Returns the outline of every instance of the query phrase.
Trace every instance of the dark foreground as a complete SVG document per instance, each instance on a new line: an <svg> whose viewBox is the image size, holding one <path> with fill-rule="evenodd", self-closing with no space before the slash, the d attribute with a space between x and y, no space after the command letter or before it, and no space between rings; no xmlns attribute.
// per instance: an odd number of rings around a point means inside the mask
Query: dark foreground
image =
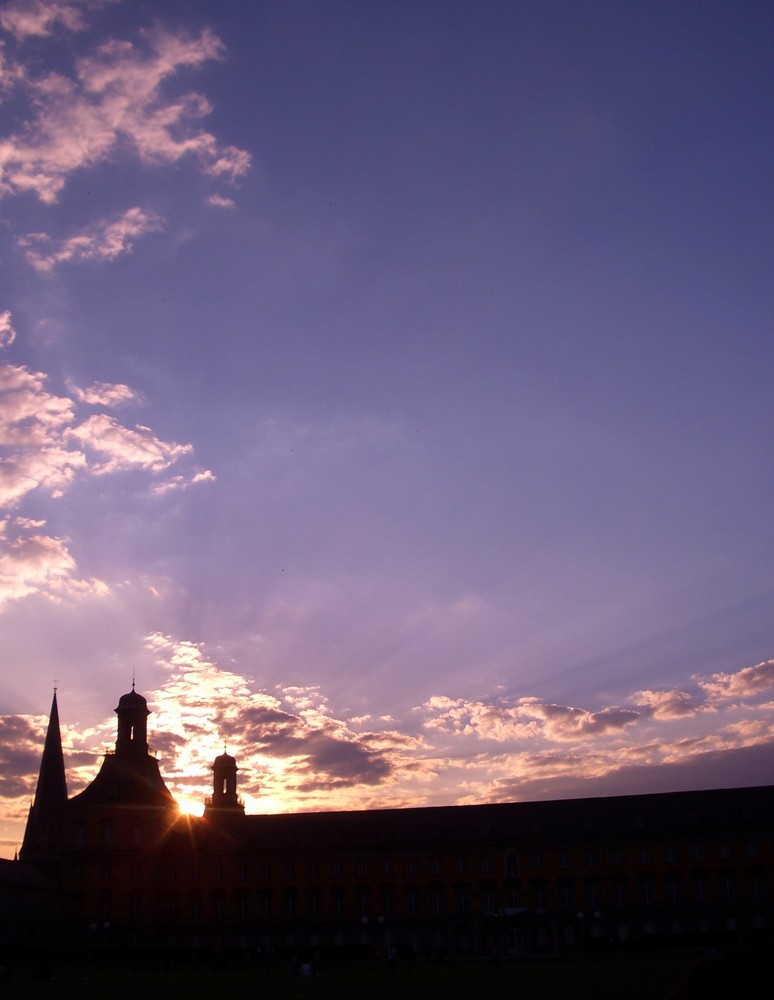
<svg viewBox="0 0 774 1000"><path fill-rule="evenodd" d="M138 1000L185 1000L190 996L227 996L231 1000L263 998L270 1000L380 1000L400 996L400 1000L431 1000L435 997L451 1000L481 996L518 996L520 1000L551 997L642 1000L675 1000L729 992L747 996L745 985L757 979L766 958L763 952L705 955L699 950L643 952L486 962L417 963L412 966L362 962L328 963L304 977L295 965L278 963L265 968L260 962L140 962L13 963L0 968L0 992L4 998L51 998L71 995L81 1000Z"/></svg>

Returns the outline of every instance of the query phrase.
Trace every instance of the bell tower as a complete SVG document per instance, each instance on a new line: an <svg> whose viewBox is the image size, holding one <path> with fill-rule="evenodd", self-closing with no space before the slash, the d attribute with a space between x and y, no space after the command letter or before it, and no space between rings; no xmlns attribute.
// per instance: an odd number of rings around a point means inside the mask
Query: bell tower
<svg viewBox="0 0 774 1000"><path fill-rule="evenodd" d="M215 759L211 769L213 773L213 794L205 800L204 816L212 818L214 814L244 815L244 804L237 794L237 763L234 757L225 752Z"/></svg>
<svg viewBox="0 0 774 1000"><path fill-rule="evenodd" d="M120 698L116 709L117 723L116 756L140 756L148 754L147 730L147 719L150 713L146 699L135 691L133 682L131 691Z"/></svg>

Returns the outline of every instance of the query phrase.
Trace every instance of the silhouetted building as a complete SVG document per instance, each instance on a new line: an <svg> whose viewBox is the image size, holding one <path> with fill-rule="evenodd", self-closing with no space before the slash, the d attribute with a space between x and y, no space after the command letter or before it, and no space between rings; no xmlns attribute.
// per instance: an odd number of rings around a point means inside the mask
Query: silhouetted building
<svg viewBox="0 0 774 1000"><path fill-rule="evenodd" d="M769 933L772 926L774 786L556 801L277 815L246 815L237 791L237 761L225 752L213 764L213 790L201 819L180 814L147 744L147 702L133 690L119 699L116 752L107 754L92 784L67 801L55 699L36 793L21 858L55 878L62 910L58 939L61 948L236 950L268 954L309 949L345 954L396 951L398 955L512 955L671 941L717 940Z"/></svg>

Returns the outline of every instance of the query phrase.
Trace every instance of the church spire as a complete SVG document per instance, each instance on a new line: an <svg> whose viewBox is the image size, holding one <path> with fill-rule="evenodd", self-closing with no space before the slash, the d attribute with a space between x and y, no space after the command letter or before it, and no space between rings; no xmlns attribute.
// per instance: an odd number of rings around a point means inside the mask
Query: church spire
<svg viewBox="0 0 774 1000"><path fill-rule="evenodd" d="M63 823L67 799L67 789L57 701L57 693L55 687L41 762L35 796L29 815L20 855L23 861L50 858L56 855Z"/></svg>

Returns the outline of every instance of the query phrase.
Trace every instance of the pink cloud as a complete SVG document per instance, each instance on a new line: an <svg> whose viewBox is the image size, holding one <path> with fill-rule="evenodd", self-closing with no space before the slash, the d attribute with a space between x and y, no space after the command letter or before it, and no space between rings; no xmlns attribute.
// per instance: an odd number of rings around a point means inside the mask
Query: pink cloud
<svg viewBox="0 0 774 1000"><path fill-rule="evenodd" d="M639 706L648 710L655 719L675 719L695 715L699 709L691 695L686 692L677 690L661 691L642 690L637 692L632 696L632 700Z"/></svg>
<svg viewBox="0 0 774 1000"><path fill-rule="evenodd" d="M11 345L14 341L16 336L16 332L12 324L11 312L8 310L0 311L0 349Z"/></svg>
<svg viewBox="0 0 774 1000"><path fill-rule="evenodd" d="M79 0L79 2L66 2L66 0L18 0L5 5L0 12L0 26L20 40L33 36L43 37L50 35L57 26L69 31L81 31L86 25L83 12L104 6L116 0Z"/></svg>
<svg viewBox="0 0 774 1000"><path fill-rule="evenodd" d="M77 61L74 79L52 73L26 83L37 111L22 129L0 142L0 196L32 191L43 203L55 203L71 173L105 162L122 146L133 149L142 162L153 164L172 164L188 156L195 158L204 173L234 181L250 169L250 154L233 146L222 146L212 134L193 124L212 110L204 97L190 92L171 100L161 98L160 86L183 67L194 67L223 55L222 42L207 29L195 38L158 31L144 34L142 47L122 40L108 40L92 54ZM75 255L79 244L68 247Z"/></svg>
<svg viewBox="0 0 774 1000"><path fill-rule="evenodd" d="M113 260L123 254L132 252L134 241L144 235L162 230L164 221L154 213L135 207L128 210L120 217L111 221L102 220L78 235L69 238L54 246L46 234L29 234L17 242L24 250L27 261L37 270L44 272L63 262L97 260Z"/></svg>
<svg viewBox="0 0 774 1000"><path fill-rule="evenodd" d="M100 382L92 384L84 390L68 382L68 388L74 397L80 402L93 406L104 406L112 408L126 403L139 401L140 397L138 393L125 384L117 384Z"/></svg>
<svg viewBox="0 0 774 1000"><path fill-rule="evenodd" d="M708 679L697 678L701 688L707 692L713 699L741 699L753 697L764 691L774 688L774 660L768 660L753 666L744 668L734 673L718 673L711 675Z"/></svg>
<svg viewBox="0 0 774 1000"><path fill-rule="evenodd" d="M173 442L166 442L157 437L150 428L138 424L133 428L127 428L107 414L96 414L68 431L68 438L77 440L85 447L107 457L105 461L92 467L92 471L98 476L135 467L160 472L168 468L184 455L190 454L193 450L191 445L180 445Z"/></svg>

